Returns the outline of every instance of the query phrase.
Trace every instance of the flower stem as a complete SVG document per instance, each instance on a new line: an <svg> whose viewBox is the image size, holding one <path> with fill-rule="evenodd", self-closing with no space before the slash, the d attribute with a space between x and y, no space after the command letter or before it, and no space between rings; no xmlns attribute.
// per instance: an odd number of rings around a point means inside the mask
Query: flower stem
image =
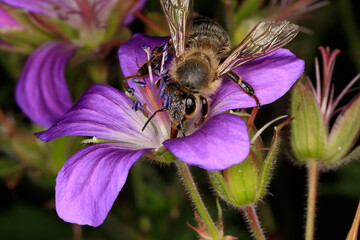
<svg viewBox="0 0 360 240"><path fill-rule="evenodd" d="M315 160L311 161L309 161L308 166L307 164L308 170L308 195L307 206L306 225L305 240L313 240L314 234L314 226L315 216L316 206L317 184L319 169L319 163Z"/></svg>
<svg viewBox="0 0 360 240"><path fill-rule="evenodd" d="M80 240L84 239L82 237L82 227L81 225L73 224L72 223L73 233L73 239L76 240Z"/></svg>
<svg viewBox="0 0 360 240"><path fill-rule="evenodd" d="M260 222L258 219L254 205L251 205L244 207L243 210L245 214L249 224L253 232L255 239L260 240L264 240L266 239L262 230Z"/></svg>
<svg viewBox="0 0 360 240"><path fill-rule="evenodd" d="M186 187L199 214L202 219L207 227L210 234L214 240L221 240L222 238L220 233L218 229L212 219L204 204L198 191L189 168L187 164L179 160L176 163L178 170L182 177Z"/></svg>

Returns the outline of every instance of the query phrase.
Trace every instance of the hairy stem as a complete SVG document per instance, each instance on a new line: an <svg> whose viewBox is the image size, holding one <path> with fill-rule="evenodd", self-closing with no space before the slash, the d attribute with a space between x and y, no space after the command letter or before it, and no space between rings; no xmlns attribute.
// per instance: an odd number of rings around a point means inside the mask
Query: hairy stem
<svg viewBox="0 0 360 240"><path fill-rule="evenodd" d="M175 162L178 169L178 170L181 175L184 182L187 190L191 197L192 201L195 206L197 210L197 211L207 227L210 235L213 237L211 238L215 240L219 240L222 238L220 233L218 229L212 219L204 204L198 191L189 168L187 164L179 160Z"/></svg>
<svg viewBox="0 0 360 240"><path fill-rule="evenodd" d="M264 240L266 239L261 227L261 225L256 213L256 211L254 205L250 205L248 206L243 208L243 210L250 226L253 232L254 236L256 240Z"/></svg>
<svg viewBox="0 0 360 240"><path fill-rule="evenodd" d="M313 161L309 161L308 166L307 164L308 172L308 193L307 206L306 225L305 240L313 240L314 234L314 226L316 211L316 203L317 191L319 168L319 163L315 160Z"/></svg>

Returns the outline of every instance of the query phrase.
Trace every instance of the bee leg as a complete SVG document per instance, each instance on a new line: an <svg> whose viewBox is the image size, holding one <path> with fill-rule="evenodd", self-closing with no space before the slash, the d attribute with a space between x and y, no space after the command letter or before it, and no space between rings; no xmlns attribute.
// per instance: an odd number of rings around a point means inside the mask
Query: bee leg
<svg viewBox="0 0 360 240"><path fill-rule="evenodd" d="M201 126L204 122L208 114L209 110L208 102L206 98L202 96L200 96L201 105L202 105L201 117L198 123L195 124L195 125L197 128Z"/></svg>
<svg viewBox="0 0 360 240"><path fill-rule="evenodd" d="M178 128L176 127L171 127L171 130L170 139L173 139L177 137L178 132Z"/></svg>
<svg viewBox="0 0 360 240"><path fill-rule="evenodd" d="M243 91L254 99L258 108L260 107L260 103L256 95L255 96L255 91L250 84L249 84L242 80L240 76L231 71L225 74L233 81L239 85L239 86Z"/></svg>

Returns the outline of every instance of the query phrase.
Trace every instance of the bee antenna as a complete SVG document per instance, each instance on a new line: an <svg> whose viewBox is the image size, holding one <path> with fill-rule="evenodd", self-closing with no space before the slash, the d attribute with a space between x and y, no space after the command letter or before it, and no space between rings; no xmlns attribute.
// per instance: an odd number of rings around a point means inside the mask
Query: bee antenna
<svg viewBox="0 0 360 240"><path fill-rule="evenodd" d="M161 108L163 109L156 110L150 117L146 122L143 127L142 130L143 132L147 126L156 114L160 112L167 111L168 111L168 108Z"/></svg>

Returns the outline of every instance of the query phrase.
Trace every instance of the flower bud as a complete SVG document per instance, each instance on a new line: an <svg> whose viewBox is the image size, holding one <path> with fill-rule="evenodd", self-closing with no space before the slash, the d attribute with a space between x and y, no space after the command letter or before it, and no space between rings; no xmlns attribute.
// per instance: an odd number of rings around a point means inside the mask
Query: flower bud
<svg viewBox="0 0 360 240"><path fill-rule="evenodd" d="M263 151L263 144L261 138L252 139L252 143L249 155L243 162L234 165L226 169L222 172L216 171L212 172L208 172L212 185L219 196L230 204L236 207L244 207L257 202L264 195L266 187L270 179L272 166L275 161L277 149L279 141L278 136L279 136L279 132L284 125L285 125L290 121L286 121L276 127L272 142L271 147L266 156ZM252 124L249 130L249 134L252 138L258 132Z"/></svg>
<svg viewBox="0 0 360 240"><path fill-rule="evenodd" d="M300 163L304 163L315 160L321 163L321 167L331 168L360 157L360 146L350 152L360 133L360 95L355 96L347 105L343 106L333 124L330 123L332 118L339 112L336 108L342 98L350 89L353 84L360 78L360 73L346 86L336 98L334 98L334 85L331 81L332 74L335 64L336 55L341 51L337 49L331 52L329 48L319 47L323 60L323 75L321 81L318 62L316 58L316 86L314 87L311 82L304 77L295 85L291 101L291 114L296 118L291 127L291 145L295 156Z"/></svg>
<svg viewBox="0 0 360 240"><path fill-rule="evenodd" d="M312 93L309 85L306 79L302 76L301 80L296 83L294 88L291 100L291 115L295 117L295 119L291 125L291 143L293 151L297 159L302 162L312 159L319 159L323 153L325 142L325 125L318 105Z"/></svg>

